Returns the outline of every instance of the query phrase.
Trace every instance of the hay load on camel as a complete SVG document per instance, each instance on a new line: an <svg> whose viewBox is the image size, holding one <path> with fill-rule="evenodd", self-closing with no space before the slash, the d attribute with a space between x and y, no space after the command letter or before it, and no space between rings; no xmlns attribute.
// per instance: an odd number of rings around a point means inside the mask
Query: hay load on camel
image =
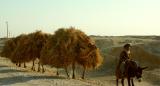
<svg viewBox="0 0 160 86"><path fill-rule="evenodd" d="M96 46L94 41L88 36L83 32L79 30L72 27L68 28L62 28L58 29L52 37L48 40L46 44L42 50L41 55L41 63L43 64L47 64L53 66L57 68L63 68L66 70L67 76L69 76L67 71L67 67L70 66L72 66L73 73L72 78L75 78L75 67L77 64L83 67L84 69L82 76L83 79L85 74L86 69L90 69L97 68L102 64L103 59L98 48ZM46 61L47 60L49 61Z"/></svg>
<svg viewBox="0 0 160 86"><path fill-rule="evenodd" d="M33 61L32 70L36 71L35 70L35 60L40 58L40 53L42 48L46 42L48 38L50 35L42 32L43 31L36 31L36 32L28 34L29 39L28 39L27 43L28 42L26 46L25 44L26 49L25 47L26 59L26 60L31 61ZM38 67L38 71L40 71L40 68L39 70L40 67Z"/></svg>
<svg viewBox="0 0 160 86"><path fill-rule="evenodd" d="M20 35L15 38L11 39L7 41L2 52L2 56L10 59L12 62L20 65L20 64L24 63L24 67L26 67L25 63L32 61L33 61L32 68L32 70L35 70L35 60L38 59L39 59L38 67L38 71L40 71L40 70L42 66L42 72L44 72L43 64L44 65L49 65L52 67L53 67L57 68L57 75L59 74L58 72L58 68L63 68L64 68L67 75L69 77L68 71L68 67L71 66L73 71L72 79L73 78L75 78L75 71L76 65L78 65L82 66L84 70L83 69L82 78L84 79L85 72L87 69L91 69L98 68L102 63L103 59L98 48L96 46L94 40L93 40L83 32L79 30L72 27L68 28L61 28L56 31L55 32L53 35L47 34L40 31L38 31L28 34L24 34Z"/></svg>
<svg viewBox="0 0 160 86"><path fill-rule="evenodd" d="M18 63L19 65L18 64L19 68L23 62L24 64L24 68L26 68L26 64L24 63L29 62L29 59L25 56L27 56L26 49L29 45L28 42L29 38L28 35L24 34L21 35L15 38L19 38L19 39L15 48L11 56L11 61L14 63Z"/></svg>
<svg viewBox="0 0 160 86"><path fill-rule="evenodd" d="M14 39L15 38L11 39L10 39L5 42L4 47L3 47L0 55L2 56L0 57L10 58L10 57L12 53L12 50L13 52L16 46Z"/></svg>
<svg viewBox="0 0 160 86"><path fill-rule="evenodd" d="M5 43L3 48L1 54L2 57L9 58L10 59L13 52L17 46L18 44L18 42L22 35L25 35L23 34L17 37L8 39Z"/></svg>
<svg viewBox="0 0 160 86"><path fill-rule="evenodd" d="M35 70L35 65L34 61L38 58L39 60L40 56L40 53L42 48L46 42L48 38L51 35L49 34L44 33L41 31L37 31L29 34L22 34L16 37L17 38L12 38L8 40L5 44L5 47L4 45L1 55L2 53L2 57L5 57L10 59L12 63L18 64L19 68L21 65L21 63L24 63L24 67L26 67L25 63L28 62L33 61L32 71L33 70ZM38 67L38 71L40 71L40 67Z"/></svg>
<svg viewBox="0 0 160 86"><path fill-rule="evenodd" d="M22 43L25 43L21 41L25 39L23 38L26 37L26 34L22 34L14 38L10 38L9 40L5 42L5 44L1 53L2 57L8 58L9 59L14 63L19 66L20 66L21 62L19 61L24 59L19 57L21 57L24 55L20 53L23 51L19 50L18 51L19 47L23 48L24 47L19 45ZM19 56L16 56L17 55Z"/></svg>

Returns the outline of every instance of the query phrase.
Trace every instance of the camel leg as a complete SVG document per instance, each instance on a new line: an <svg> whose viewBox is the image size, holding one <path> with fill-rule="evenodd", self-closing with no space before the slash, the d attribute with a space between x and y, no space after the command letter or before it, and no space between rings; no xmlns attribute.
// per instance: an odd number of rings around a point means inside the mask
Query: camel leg
<svg viewBox="0 0 160 86"><path fill-rule="evenodd" d="M72 79L75 79L75 63L74 64L73 62L72 67L73 72Z"/></svg>
<svg viewBox="0 0 160 86"><path fill-rule="evenodd" d="M18 67L21 67L21 63L18 63Z"/></svg>
<svg viewBox="0 0 160 86"><path fill-rule="evenodd" d="M67 75L68 79L69 77L69 75L67 67L65 67L65 71Z"/></svg>
<svg viewBox="0 0 160 86"><path fill-rule="evenodd" d="M58 67L57 70L56 75L59 76Z"/></svg>
<svg viewBox="0 0 160 86"><path fill-rule="evenodd" d="M24 61L24 68L26 68L27 67Z"/></svg>
<svg viewBox="0 0 160 86"><path fill-rule="evenodd" d="M116 80L116 86L118 86L118 77Z"/></svg>
<svg viewBox="0 0 160 86"><path fill-rule="evenodd" d="M85 76L86 68L84 66L83 74L82 75L82 79L86 78L83 76Z"/></svg>
<svg viewBox="0 0 160 86"><path fill-rule="evenodd" d="M46 72L45 71L45 70L42 64L41 63L42 69L42 73Z"/></svg>
<svg viewBox="0 0 160 86"><path fill-rule="evenodd" d="M34 72L35 70L35 64L33 59L33 61L32 68L31 68Z"/></svg>
<svg viewBox="0 0 160 86"><path fill-rule="evenodd" d="M128 86L131 86L130 79L130 77L127 78L128 82Z"/></svg>
<svg viewBox="0 0 160 86"><path fill-rule="evenodd" d="M121 82L122 86L124 86L124 79L122 77Z"/></svg>
<svg viewBox="0 0 160 86"><path fill-rule="evenodd" d="M131 80L132 86L134 86L133 77Z"/></svg>
<svg viewBox="0 0 160 86"><path fill-rule="evenodd" d="M18 66L18 63L16 63L16 66Z"/></svg>
<svg viewBox="0 0 160 86"><path fill-rule="evenodd" d="M38 62L38 71L36 72L40 72L41 68L40 67L40 62Z"/></svg>

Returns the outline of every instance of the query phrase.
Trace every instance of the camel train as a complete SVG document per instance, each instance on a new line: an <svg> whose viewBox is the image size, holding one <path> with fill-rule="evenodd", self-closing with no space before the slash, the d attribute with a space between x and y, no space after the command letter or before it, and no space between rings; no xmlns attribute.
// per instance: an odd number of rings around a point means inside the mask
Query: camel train
<svg viewBox="0 0 160 86"><path fill-rule="evenodd" d="M80 65L83 69L81 78L84 79L86 70L91 69L95 69L102 65L103 59L103 58L99 49L96 45L95 41L83 32L73 27L69 27L71 28L61 28L54 32L54 34L43 33L42 31L37 31L32 33L26 34L22 34L14 38L11 38L6 41L2 51L1 53L1 57L4 57L9 59L19 67L23 64L25 69L27 67L25 63L30 62L32 61L32 65L31 69L35 72L35 60L37 59L39 60L38 64L38 68L37 71L40 72L45 72L44 65L49 65L49 66L57 68L57 75L59 75L58 68L62 68L65 70L67 77L70 77L68 71L68 67L71 67L72 71L72 78L75 79L75 71L76 65ZM131 59L130 58L130 51L131 45L129 44L124 44L124 49L120 54L119 62L116 69L115 73L116 77L116 82L117 86L118 86L118 82L120 78L121 80L122 86L124 86L124 79L127 78L128 82L128 86L134 86L133 77L135 77L140 80L142 76L142 71L148 67L140 67L136 62Z"/></svg>
<svg viewBox="0 0 160 86"><path fill-rule="evenodd" d="M58 71L59 68L63 68L65 71L67 75L68 78L69 76L68 71L68 67L71 66L72 68L72 77L74 80L75 76L75 71L76 65L82 66L83 68L83 70L81 78L84 79L85 77L85 73L87 69L95 69L99 67L102 63L103 59L100 53L100 51L97 47L93 39L92 39L83 32L79 30L74 28L75 27L72 27L68 28L61 28L56 31L55 32L54 34L50 34L44 33L41 31L37 31L32 33L26 34L22 34L14 38L8 39L5 44L1 53L1 56L9 59L18 66L20 67L23 62L25 68L27 67L26 64L28 62L32 61L32 70L35 71L35 60L37 59L39 60L38 64L38 68L37 71L40 72L40 71L45 72L44 65L49 65L49 66L57 68L57 75L59 74Z"/></svg>

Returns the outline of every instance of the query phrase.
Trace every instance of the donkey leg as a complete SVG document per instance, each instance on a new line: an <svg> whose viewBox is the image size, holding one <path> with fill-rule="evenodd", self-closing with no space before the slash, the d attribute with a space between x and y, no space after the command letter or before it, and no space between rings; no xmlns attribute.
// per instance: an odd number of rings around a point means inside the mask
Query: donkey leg
<svg viewBox="0 0 160 86"><path fill-rule="evenodd" d="M122 86L124 86L124 79L122 77L121 82Z"/></svg>
<svg viewBox="0 0 160 86"><path fill-rule="evenodd" d="M118 81L119 81L117 77L116 82L116 86L118 86Z"/></svg>
<svg viewBox="0 0 160 86"><path fill-rule="evenodd" d="M130 79L130 77L127 78L128 84L128 86L131 86Z"/></svg>
<svg viewBox="0 0 160 86"><path fill-rule="evenodd" d="M134 86L133 77L131 80L132 86Z"/></svg>

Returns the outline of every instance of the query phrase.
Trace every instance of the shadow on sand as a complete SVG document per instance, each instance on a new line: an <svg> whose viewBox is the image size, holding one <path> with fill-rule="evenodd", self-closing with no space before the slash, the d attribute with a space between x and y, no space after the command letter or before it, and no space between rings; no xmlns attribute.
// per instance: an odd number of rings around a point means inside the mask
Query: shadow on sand
<svg viewBox="0 0 160 86"><path fill-rule="evenodd" d="M6 67L8 67L4 65L0 65L0 68Z"/></svg>
<svg viewBox="0 0 160 86"><path fill-rule="evenodd" d="M46 79L67 79L65 77L55 76L47 76L43 75L39 76L34 75L36 76L28 75L29 76L23 75L18 75L20 76L16 75L18 76L3 77L3 79L0 75L0 86L3 85L10 85L18 83L23 83L31 80ZM28 71L17 70L15 69L11 69L7 66L4 66L0 65L0 74L11 73L23 73Z"/></svg>
<svg viewBox="0 0 160 86"><path fill-rule="evenodd" d="M12 69L7 66L3 65L0 65L0 73L8 73L21 72L28 72L26 71L22 70L24 71L20 70Z"/></svg>
<svg viewBox="0 0 160 86"><path fill-rule="evenodd" d="M26 72L28 71L24 71L13 69L2 69L4 70L0 70L0 73L8 73L21 72Z"/></svg>
<svg viewBox="0 0 160 86"><path fill-rule="evenodd" d="M10 85L18 83L22 83L32 80L45 79L66 79L64 77L54 76L12 76L14 77L10 77L0 78L0 85Z"/></svg>

